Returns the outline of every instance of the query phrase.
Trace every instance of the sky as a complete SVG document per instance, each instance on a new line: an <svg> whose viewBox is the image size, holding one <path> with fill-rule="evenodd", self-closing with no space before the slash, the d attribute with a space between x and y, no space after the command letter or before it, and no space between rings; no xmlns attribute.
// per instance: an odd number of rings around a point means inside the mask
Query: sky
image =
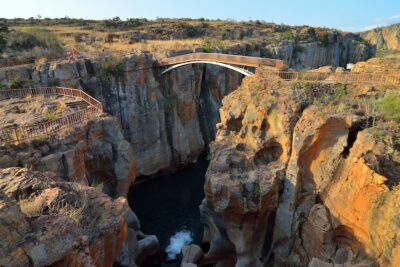
<svg viewBox="0 0 400 267"><path fill-rule="evenodd" d="M273 1L267 0L0 0L0 18L10 18L21 17L25 18L41 16L50 18L67 16L71 18L98 19L106 19L118 16L122 19L131 18L143 18L154 19L158 17L179 18L197 18L220 19L249 20L263 20L268 22L281 23L292 25L305 25L335 28L347 31L361 31L396 23L400 23L400 0L277 0Z"/></svg>

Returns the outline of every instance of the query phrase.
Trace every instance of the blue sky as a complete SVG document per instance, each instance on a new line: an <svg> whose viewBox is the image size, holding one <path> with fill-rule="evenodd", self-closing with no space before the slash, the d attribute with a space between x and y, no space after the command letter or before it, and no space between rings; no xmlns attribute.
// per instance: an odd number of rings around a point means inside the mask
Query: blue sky
<svg viewBox="0 0 400 267"><path fill-rule="evenodd" d="M143 17L151 19L159 17L169 17L178 18L185 17L198 18L248 20L264 20L270 22L299 25L324 26L349 31L359 31L400 22L400 0L294 0L273 1L265 0L107 0L0 0L0 17L10 18L19 17L35 17L39 14L43 17L62 17L67 16L77 18L98 19L111 18L117 16L123 19L134 17Z"/></svg>

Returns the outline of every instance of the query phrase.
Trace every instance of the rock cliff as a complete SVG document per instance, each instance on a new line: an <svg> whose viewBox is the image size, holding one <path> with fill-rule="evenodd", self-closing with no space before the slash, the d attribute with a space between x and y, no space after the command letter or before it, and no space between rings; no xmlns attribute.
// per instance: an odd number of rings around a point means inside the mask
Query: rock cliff
<svg viewBox="0 0 400 267"><path fill-rule="evenodd" d="M0 168L17 167L24 167L41 171L50 171L67 181L79 183L85 185L89 185L101 187L104 192L113 197L126 196L130 185L133 183L135 176L135 170L136 166L131 146L123 137L118 121L114 118L107 116L105 117L95 118L87 123L62 132L57 138L47 139L38 139L31 142L21 143L17 145L9 144L4 144L0 146Z"/></svg>
<svg viewBox="0 0 400 267"><path fill-rule="evenodd" d="M23 168L9 168L0 170L0 228L1 235L0 266L112 266L118 255L123 241L127 235L127 225L126 220L129 210L127 202L123 197L113 200L96 189L76 183L66 182L58 178L51 178L39 172L33 172Z"/></svg>
<svg viewBox="0 0 400 267"><path fill-rule="evenodd" d="M392 50L396 50L400 48L400 24L395 24L390 26L386 27L377 28L372 30L361 33L361 35L364 39L368 40L371 44L376 45L377 48L386 50L387 49Z"/></svg>
<svg viewBox="0 0 400 267"><path fill-rule="evenodd" d="M332 266L337 263L346 266L398 266L398 255L399 226L395 210L400 198L398 174L400 166L398 139L399 123L389 120L383 121L381 116L371 109L379 95L376 87L288 83L272 80L267 81L259 74L245 79L240 88L224 98L216 140L211 145L211 161L206 175L205 198L200 208L205 228L204 237L210 248L201 263L217 263L223 266L263 266L269 263L275 266Z"/></svg>
<svg viewBox="0 0 400 267"><path fill-rule="evenodd" d="M164 77L153 67L155 60L150 54L141 54L123 58L92 61L87 60L73 63L56 63L40 65L33 69L21 68L1 70L0 80L4 82L14 79L30 80L34 85L47 85L56 80L63 86L76 87L82 88L98 99L102 101L106 112L118 118L123 130L124 137L132 144L134 156L137 162L137 176L147 176L162 172L172 171L184 165L195 161L204 150L207 143L215 137L215 124L220 121L218 111L223 96L237 88L242 78L240 74L212 66L203 67L199 65L183 67Z"/></svg>
<svg viewBox="0 0 400 267"><path fill-rule="evenodd" d="M160 261L162 257L156 236L142 234L140 224L135 214L129 207L126 199L129 188L133 183L136 175L136 166L131 145L124 139L118 120L109 116L97 117L86 123L59 133L57 138L45 139L38 139L16 145L1 145L0 152L0 231L5 238L0 242L0 266L113 266L116 262L121 266L133 266Z"/></svg>
<svg viewBox="0 0 400 267"><path fill-rule="evenodd" d="M4 69L0 69L0 84L5 87L11 81L23 81L31 86L45 86L57 84L63 86L81 88L103 102L106 112L119 118L124 137L131 143L137 164L137 176L149 176L159 173L173 171L196 160L200 154L204 152L206 145L215 138L215 126L220 120L218 111L223 97L238 87L243 77L239 73L216 66L198 65L181 67L167 75L161 76L160 71L155 67L156 59L152 54L136 54L118 58L102 58L72 62L45 63L32 68L24 66ZM327 35L325 43L314 42L297 44L293 40L273 46L263 44L255 45L240 45L224 48L216 48L216 52L256 56L283 58L289 66L296 68L313 68L325 65L342 66L347 63L366 59L373 55L373 49L363 44L354 36ZM193 51L176 51L170 55L192 52Z"/></svg>

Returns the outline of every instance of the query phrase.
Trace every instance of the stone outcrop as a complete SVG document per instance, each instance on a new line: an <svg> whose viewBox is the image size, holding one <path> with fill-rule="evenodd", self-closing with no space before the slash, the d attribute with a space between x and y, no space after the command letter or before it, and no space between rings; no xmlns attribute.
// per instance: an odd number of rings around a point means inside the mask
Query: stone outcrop
<svg viewBox="0 0 400 267"><path fill-rule="evenodd" d="M289 84L274 81L266 81L256 76L245 79L239 89L224 98L216 140L211 146L211 159L205 182L205 198L200 208L205 229L205 242L209 242L210 250L204 255L202 263L216 263L222 266L264 266L267 262L279 266L399 266L398 227L396 208L400 199L398 174L400 170L400 160L398 144L398 122L385 122L385 127L373 124L367 106L358 106L357 112L338 108L337 91L341 86ZM347 86L346 102L350 105L359 105L356 98L374 96L373 89L361 94L358 87Z"/></svg>
<svg viewBox="0 0 400 267"><path fill-rule="evenodd" d="M353 63L366 60L374 56L375 54L375 47L362 43L354 34L346 34L343 36L332 34L328 34L324 42L311 42L297 43L294 41L284 41L277 45L268 45L267 49L272 57L275 58L283 59L287 66L296 69L314 69L322 66L345 67L347 63Z"/></svg>
<svg viewBox="0 0 400 267"><path fill-rule="evenodd" d="M390 26L378 28L368 31L361 33L361 36L377 47L379 49L383 49L396 50L400 48L400 24L395 24Z"/></svg>
<svg viewBox="0 0 400 267"><path fill-rule="evenodd" d="M0 257L0 266L46 266L54 264L56 266L111 266L118 255L122 242L125 238L127 231L126 219L129 209L127 202L123 197L113 200L96 189L76 183L66 182L59 178L50 178L44 174L21 168L8 168L0 171L0 190L1 204L0 227L2 233Z"/></svg>
<svg viewBox="0 0 400 267"><path fill-rule="evenodd" d="M117 261L120 266L139 266L149 263L159 263L162 259L157 238L153 236L147 236L140 231L140 224L136 216L129 207L127 201L124 197L113 199L96 189L76 182L67 182L53 173L48 171L44 173L21 168L0 169L0 232L2 236L0 243L0 266L113 266Z"/></svg>
<svg viewBox="0 0 400 267"><path fill-rule="evenodd" d="M270 91L262 90L264 85L251 80L254 78L246 78L244 84L236 91L232 93L223 100L224 105L221 109L221 123L217 126L218 130L216 141L212 144L210 165L206 175L205 192L205 198L200 208L203 220L206 225L205 235L210 243L210 250L206 255L204 261L219 262L225 266L263 266L263 262L271 253L273 224L279 197L280 185L284 178L284 173L289 157L291 142L291 130L301 106L290 96L286 94L284 88L280 91L276 90L282 85L278 83L271 84Z"/></svg>
<svg viewBox="0 0 400 267"><path fill-rule="evenodd" d="M126 196L130 185L134 182L136 165L134 159L133 151L130 143L125 140L122 134L118 121L114 118L106 116L107 117L94 118L87 123L65 131L61 133L57 138L47 140L41 139L34 140L31 142L14 145L4 145L0 146L0 158L2 159L0 167L28 167L36 170L45 171L50 171L67 181L76 182L87 185L102 187L102 190L111 196Z"/></svg>

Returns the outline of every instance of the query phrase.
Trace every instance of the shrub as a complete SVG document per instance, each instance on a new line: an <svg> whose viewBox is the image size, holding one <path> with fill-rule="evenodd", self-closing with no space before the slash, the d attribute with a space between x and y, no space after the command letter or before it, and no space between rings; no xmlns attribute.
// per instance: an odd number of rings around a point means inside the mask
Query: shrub
<svg viewBox="0 0 400 267"><path fill-rule="evenodd" d="M44 145L48 144L48 141L46 137L42 137L34 139L31 142L31 143L35 149L42 147Z"/></svg>
<svg viewBox="0 0 400 267"><path fill-rule="evenodd" d="M56 111L57 110L47 110L42 113L43 120L44 118L47 121L51 121L57 119L59 117Z"/></svg>
<svg viewBox="0 0 400 267"><path fill-rule="evenodd" d="M109 58L111 59L107 59L103 64L103 75L110 78L110 77L119 78L123 77L124 75L124 71L122 62L117 59L113 58Z"/></svg>
<svg viewBox="0 0 400 267"><path fill-rule="evenodd" d="M335 89L333 95L335 101L339 101L343 99L343 97L345 97L347 93L346 90L346 85L342 84L343 85L338 85Z"/></svg>
<svg viewBox="0 0 400 267"><path fill-rule="evenodd" d="M393 120L400 121L400 96L396 94L392 93L389 93L391 94L388 94L384 97L379 100L378 100L377 104L378 110L382 115L384 119L389 120Z"/></svg>
<svg viewBox="0 0 400 267"><path fill-rule="evenodd" d="M296 57L296 55L303 52L304 51L304 47L298 44L296 44L293 49L293 53Z"/></svg>
<svg viewBox="0 0 400 267"><path fill-rule="evenodd" d="M283 35L283 39L286 40L294 40L295 38L295 37L292 31L287 31L289 32L285 32Z"/></svg>
<svg viewBox="0 0 400 267"><path fill-rule="evenodd" d="M206 53L208 53L212 52L213 46L210 40L206 40L204 43L203 47L203 51Z"/></svg>
<svg viewBox="0 0 400 267"><path fill-rule="evenodd" d="M17 89L25 87L28 82L26 80L18 79L17 80L13 80L9 81L8 86L11 89Z"/></svg>
<svg viewBox="0 0 400 267"><path fill-rule="evenodd" d="M52 80L48 82L48 86L53 87L55 87L60 86L60 82L61 83L59 78L55 77L57 78L55 78Z"/></svg>

